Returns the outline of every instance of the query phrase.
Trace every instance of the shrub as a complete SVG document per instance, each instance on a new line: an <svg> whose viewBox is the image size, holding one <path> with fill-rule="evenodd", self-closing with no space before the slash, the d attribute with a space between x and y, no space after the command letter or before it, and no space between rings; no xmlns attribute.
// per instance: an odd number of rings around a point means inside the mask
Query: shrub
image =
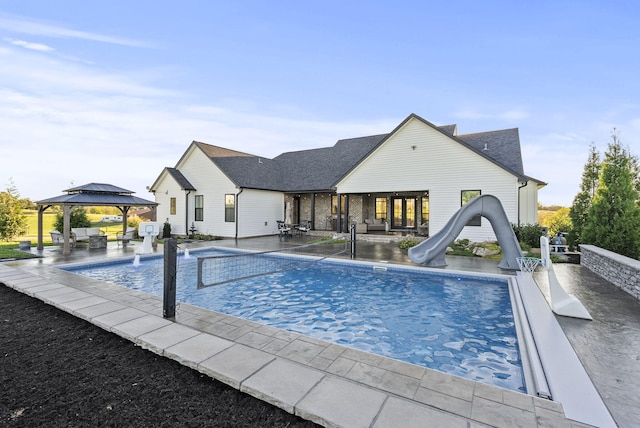
<svg viewBox="0 0 640 428"><path fill-rule="evenodd" d="M451 249L446 252L450 255L465 256L473 256L473 246L469 246L470 242L468 239L462 239L454 242L448 247Z"/></svg>
<svg viewBox="0 0 640 428"><path fill-rule="evenodd" d="M416 240L407 238L401 241L400 241L398 245L400 249L407 250L412 247L418 244L418 240L417 242Z"/></svg>
<svg viewBox="0 0 640 428"><path fill-rule="evenodd" d="M540 236L544 236L544 233L541 225L535 224L519 225L511 224L518 241L526 244L533 248L538 248L540 245Z"/></svg>
<svg viewBox="0 0 640 428"><path fill-rule="evenodd" d="M91 223L84 208L77 208L71 211L69 220L71 228L82 228L91 227ZM58 232L63 233L64 221L63 212L56 213L56 218L54 222L54 227Z"/></svg>
<svg viewBox="0 0 640 428"><path fill-rule="evenodd" d="M527 253L531 251L532 246L525 242L519 242L520 247L523 252Z"/></svg>
<svg viewBox="0 0 640 428"><path fill-rule="evenodd" d="M167 221L166 221L163 226L163 230L162 237L165 238L170 238L171 236L171 224Z"/></svg>

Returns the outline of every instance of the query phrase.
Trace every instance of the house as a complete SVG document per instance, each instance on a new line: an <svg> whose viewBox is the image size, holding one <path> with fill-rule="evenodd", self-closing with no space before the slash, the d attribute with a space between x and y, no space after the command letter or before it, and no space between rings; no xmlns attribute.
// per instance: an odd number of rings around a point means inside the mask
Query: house
<svg viewBox="0 0 640 428"><path fill-rule="evenodd" d="M226 237L244 238L278 233L276 221L284 220L288 223L310 221L314 230L347 231L349 224L355 223L359 232L387 231L428 235L437 232L464 203L479 194L492 194L500 199L511 222L517 224L537 224L538 190L547 184L524 174L518 130L513 129L458 135L456 125L437 126L412 113L390 133L342 140L330 147L284 153L272 159L193 141L174 167L165 168L150 188L159 204L157 220L171 223L173 235L185 235L194 230L200 233ZM469 222L460 236L476 242L496 238L487 219L477 218Z"/></svg>

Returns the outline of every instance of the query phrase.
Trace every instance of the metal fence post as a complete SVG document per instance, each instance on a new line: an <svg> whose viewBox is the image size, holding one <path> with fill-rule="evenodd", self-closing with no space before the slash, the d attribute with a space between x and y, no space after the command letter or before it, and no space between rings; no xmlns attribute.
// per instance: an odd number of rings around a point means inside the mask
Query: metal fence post
<svg viewBox="0 0 640 428"><path fill-rule="evenodd" d="M350 227L351 241L351 259L354 259L356 256L356 224L352 223Z"/></svg>
<svg viewBox="0 0 640 428"><path fill-rule="evenodd" d="M177 260L177 243L176 239L170 238L164 239L164 282L163 305L163 317L173 319L175 318L176 301L176 282Z"/></svg>

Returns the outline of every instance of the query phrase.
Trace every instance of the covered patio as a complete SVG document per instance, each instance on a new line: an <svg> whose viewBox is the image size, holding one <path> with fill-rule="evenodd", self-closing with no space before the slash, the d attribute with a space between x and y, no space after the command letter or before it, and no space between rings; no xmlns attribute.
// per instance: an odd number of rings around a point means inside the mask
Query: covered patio
<svg viewBox="0 0 640 428"><path fill-rule="evenodd" d="M38 250L43 250L43 213L52 206L61 206L63 210L63 255L69 255L71 251L70 238L71 233L70 220L70 215L74 208L81 206L107 206L116 207L122 214L122 230L125 234L127 227L127 216L131 207L150 207L153 212L153 216L155 220L157 203L152 201L134 196L132 191L109 184L94 183L84 185L64 190L65 194L36 202L38 209Z"/></svg>

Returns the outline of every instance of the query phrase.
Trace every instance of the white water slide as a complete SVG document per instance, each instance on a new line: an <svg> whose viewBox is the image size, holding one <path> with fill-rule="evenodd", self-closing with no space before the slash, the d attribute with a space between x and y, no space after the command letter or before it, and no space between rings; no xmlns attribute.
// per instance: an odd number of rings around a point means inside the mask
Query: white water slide
<svg viewBox="0 0 640 428"><path fill-rule="evenodd" d="M498 266L502 269L511 270L520 270L516 259L523 256L519 243L499 199L492 195L482 195L472 199L457 211L441 230L423 242L409 249L408 254L412 262L432 267L439 267L446 266L445 257L446 249L458 236L466 224L474 217L479 215L489 220L496 236L502 252L502 259Z"/></svg>

